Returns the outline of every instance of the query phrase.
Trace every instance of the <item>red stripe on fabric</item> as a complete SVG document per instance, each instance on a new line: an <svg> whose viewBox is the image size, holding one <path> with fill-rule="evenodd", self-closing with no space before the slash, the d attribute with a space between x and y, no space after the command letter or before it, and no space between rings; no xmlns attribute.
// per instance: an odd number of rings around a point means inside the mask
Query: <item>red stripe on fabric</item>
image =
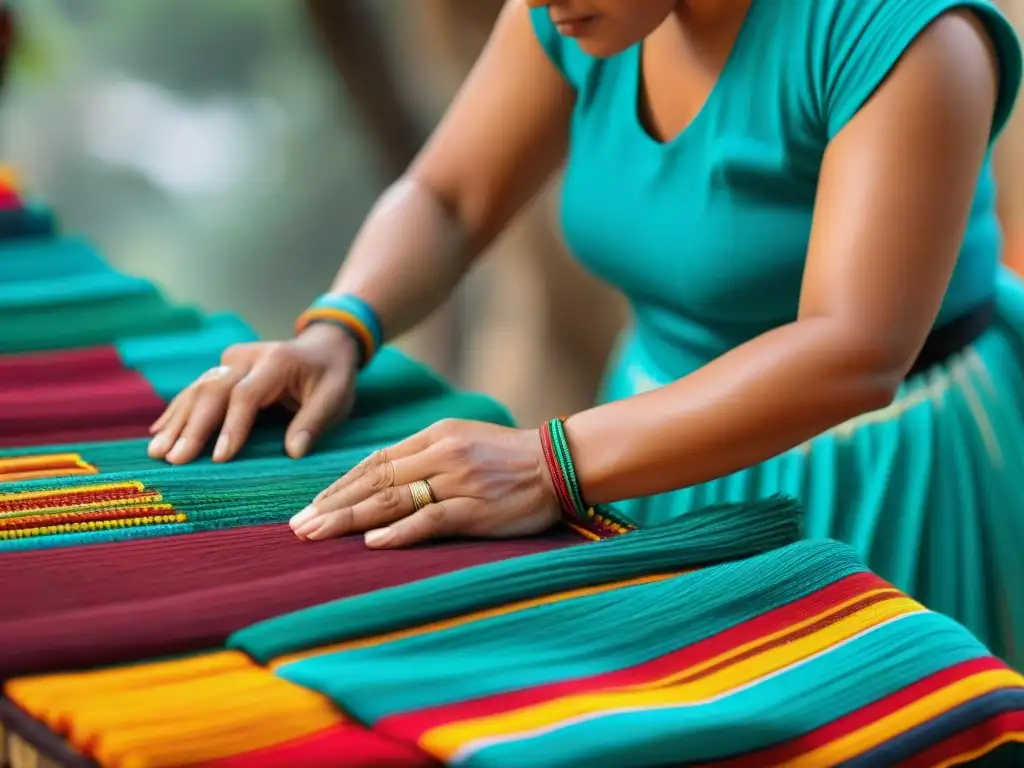
<svg viewBox="0 0 1024 768"><path fill-rule="evenodd" d="M0 500L0 513L27 512L38 510L55 509L68 506L101 505L116 502L122 504L141 503L145 500L152 501L155 490L139 490L133 486L100 490L91 490L78 493L65 493L45 497L11 498Z"/></svg>
<svg viewBox="0 0 1024 768"><path fill-rule="evenodd" d="M440 764L415 748L393 742L357 724L345 723L301 740L217 760L192 765L187 768L309 768L428 768Z"/></svg>
<svg viewBox="0 0 1024 768"><path fill-rule="evenodd" d="M716 768L761 768L790 760L868 726L880 719L922 698L957 682L983 672L1006 668L1004 663L993 657L982 657L947 668L912 684L891 695L878 700L805 735L766 749L729 759L707 764Z"/></svg>
<svg viewBox="0 0 1024 768"><path fill-rule="evenodd" d="M165 405L147 380L136 372L123 371L114 376L99 379L71 380L59 384L47 383L38 386L0 389L0 434L6 438L16 434L35 435L39 430L50 431L71 427L130 425L144 422L147 427L162 411Z"/></svg>
<svg viewBox="0 0 1024 768"><path fill-rule="evenodd" d="M1015 741L1024 741L1024 712L1015 711L1000 714L973 727L956 734L901 763L902 768L933 768L938 765L956 764L956 758L966 761L977 756L978 752L988 747L1001 736L1014 733L1021 734Z"/></svg>
<svg viewBox="0 0 1024 768"><path fill-rule="evenodd" d="M217 647L235 630L282 613L483 563L573 546L588 545L578 534L560 529L542 537L518 540L453 542L404 550L368 550L359 536L313 543L298 541L286 523L35 552L12 552L0 557L0 584L19 583L19 590L0 590L0 613L5 619L0 638L0 678L118 663Z"/></svg>
<svg viewBox="0 0 1024 768"><path fill-rule="evenodd" d="M0 357L0 448L26 447L40 445L147 437L149 425L164 411L165 403L145 378L136 371L126 368L113 345L80 350Z"/></svg>
<svg viewBox="0 0 1024 768"><path fill-rule="evenodd" d="M0 437L0 448L18 448L48 445L61 445L92 442L105 442L149 438L148 423L146 424L124 425L105 427L88 426L44 432L31 435L22 435L15 438ZM155 416L150 422L155 420Z"/></svg>
<svg viewBox="0 0 1024 768"><path fill-rule="evenodd" d="M102 346L66 351L0 356L0 379L5 389L47 383L62 383L70 379L97 378L113 376L127 370L114 346Z"/></svg>
<svg viewBox="0 0 1024 768"><path fill-rule="evenodd" d="M813 617L829 607L876 589L895 589L889 584L869 571L849 576L789 604L782 606L692 645L637 666L605 673L497 695L473 701L464 702L388 717L375 724L377 731L415 743L427 731L444 724L494 715L534 705L568 695L644 683L670 675Z"/></svg>

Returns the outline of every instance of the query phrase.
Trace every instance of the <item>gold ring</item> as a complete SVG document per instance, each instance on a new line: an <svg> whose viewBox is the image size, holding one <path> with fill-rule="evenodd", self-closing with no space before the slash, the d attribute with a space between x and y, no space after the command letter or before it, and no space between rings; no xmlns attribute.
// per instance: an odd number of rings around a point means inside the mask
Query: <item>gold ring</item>
<svg viewBox="0 0 1024 768"><path fill-rule="evenodd" d="M436 503L436 498L430 485L425 479L408 484L412 497L414 511L418 511L431 504Z"/></svg>

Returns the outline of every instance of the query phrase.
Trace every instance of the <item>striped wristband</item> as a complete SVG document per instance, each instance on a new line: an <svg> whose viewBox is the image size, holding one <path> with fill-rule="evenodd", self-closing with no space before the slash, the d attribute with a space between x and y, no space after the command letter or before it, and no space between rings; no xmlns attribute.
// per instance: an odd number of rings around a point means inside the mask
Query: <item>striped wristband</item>
<svg viewBox="0 0 1024 768"><path fill-rule="evenodd" d="M600 538L605 538L635 530L638 526L625 516L606 506L590 507L584 501L563 424L564 419L553 419L540 428L541 445L547 467L564 517L570 524L581 527Z"/></svg>
<svg viewBox="0 0 1024 768"><path fill-rule="evenodd" d="M338 326L344 330L355 340L360 352L359 364L361 368L366 366L383 344L383 329L377 314L367 302L352 294L325 294L320 297L304 312L300 315L296 323L296 333L300 334L312 324L324 322Z"/></svg>

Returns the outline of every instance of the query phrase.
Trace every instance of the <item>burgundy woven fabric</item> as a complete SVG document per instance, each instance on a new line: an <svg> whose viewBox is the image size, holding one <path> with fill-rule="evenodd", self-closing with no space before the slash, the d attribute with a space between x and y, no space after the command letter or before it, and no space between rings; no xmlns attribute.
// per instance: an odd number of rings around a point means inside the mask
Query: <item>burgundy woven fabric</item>
<svg viewBox="0 0 1024 768"><path fill-rule="evenodd" d="M80 379L95 379L113 375L123 371L124 367L116 349L112 345L76 350L0 356L0 385L4 388L46 383L58 383Z"/></svg>
<svg viewBox="0 0 1024 768"><path fill-rule="evenodd" d="M483 563L582 543L579 535L563 530L535 539L491 542L453 542L401 551L368 551L359 537L312 543L298 541L286 525L269 525L140 541L7 554L0 558L0 584L20 584L18 591L0 590L0 678L123 662L217 647L233 632L257 621L316 604Z"/></svg>
<svg viewBox="0 0 1024 768"><path fill-rule="evenodd" d="M112 346L78 351L5 357L0 357L0 448L146 437L149 425L163 412L165 404L145 378L136 372L125 368Z"/></svg>

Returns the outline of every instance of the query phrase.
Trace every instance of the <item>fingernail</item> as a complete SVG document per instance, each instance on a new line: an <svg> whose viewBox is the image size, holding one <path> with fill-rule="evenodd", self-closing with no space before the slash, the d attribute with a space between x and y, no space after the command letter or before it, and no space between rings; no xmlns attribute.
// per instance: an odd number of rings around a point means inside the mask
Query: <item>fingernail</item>
<svg viewBox="0 0 1024 768"><path fill-rule="evenodd" d="M304 431L297 434L290 442L288 447L290 455L296 458L304 456L308 451L311 441L311 436L308 431Z"/></svg>
<svg viewBox="0 0 1024 768"><path fill-rule="evenodd" d="M182 437L177 440L173 447L167 455L167 458L171 460L177 460L184 452L188 442L187 438Z"/></svg>
<svg viewBox="0 0 1024 768"><path fill-rule="evenodd" d="M291 518L288 524L295 530L302 525L316 514L316 509L313 505L309 505Z"/></svg>
<svg viewBox="0 0 1024 768"><path fill-rule="evenodd" d="M151 457L159 456L166 452L170 441L168 437L164 432L155 436L151 441L148 447L148 452Z"/></svg>
<svg viewBox="0 0 1024 768"><path fill-rule="evenodd" d="M314 520L307 523L304 527L299 529L296 533L297 536L303 537L309 540L318 540L324 536L325 525L319 521Z"/></svg>
<svg viewBox="0 0 1024 768"><path fill-rule="evenodd" d="M394 538L394 529L389 527L387 528L371 530L367 532L364 537L364 541L367 546L374 547L379 547L386 546L391 543Z"/></svg>
<svg viewBox="0 0 1024 768"><path fill-rule="evenodd" d="M230 441L229 436L226 432L222 432L219 437L215 446L213 454L213 460L221 460L225 458L230 448Z"/></svg>

